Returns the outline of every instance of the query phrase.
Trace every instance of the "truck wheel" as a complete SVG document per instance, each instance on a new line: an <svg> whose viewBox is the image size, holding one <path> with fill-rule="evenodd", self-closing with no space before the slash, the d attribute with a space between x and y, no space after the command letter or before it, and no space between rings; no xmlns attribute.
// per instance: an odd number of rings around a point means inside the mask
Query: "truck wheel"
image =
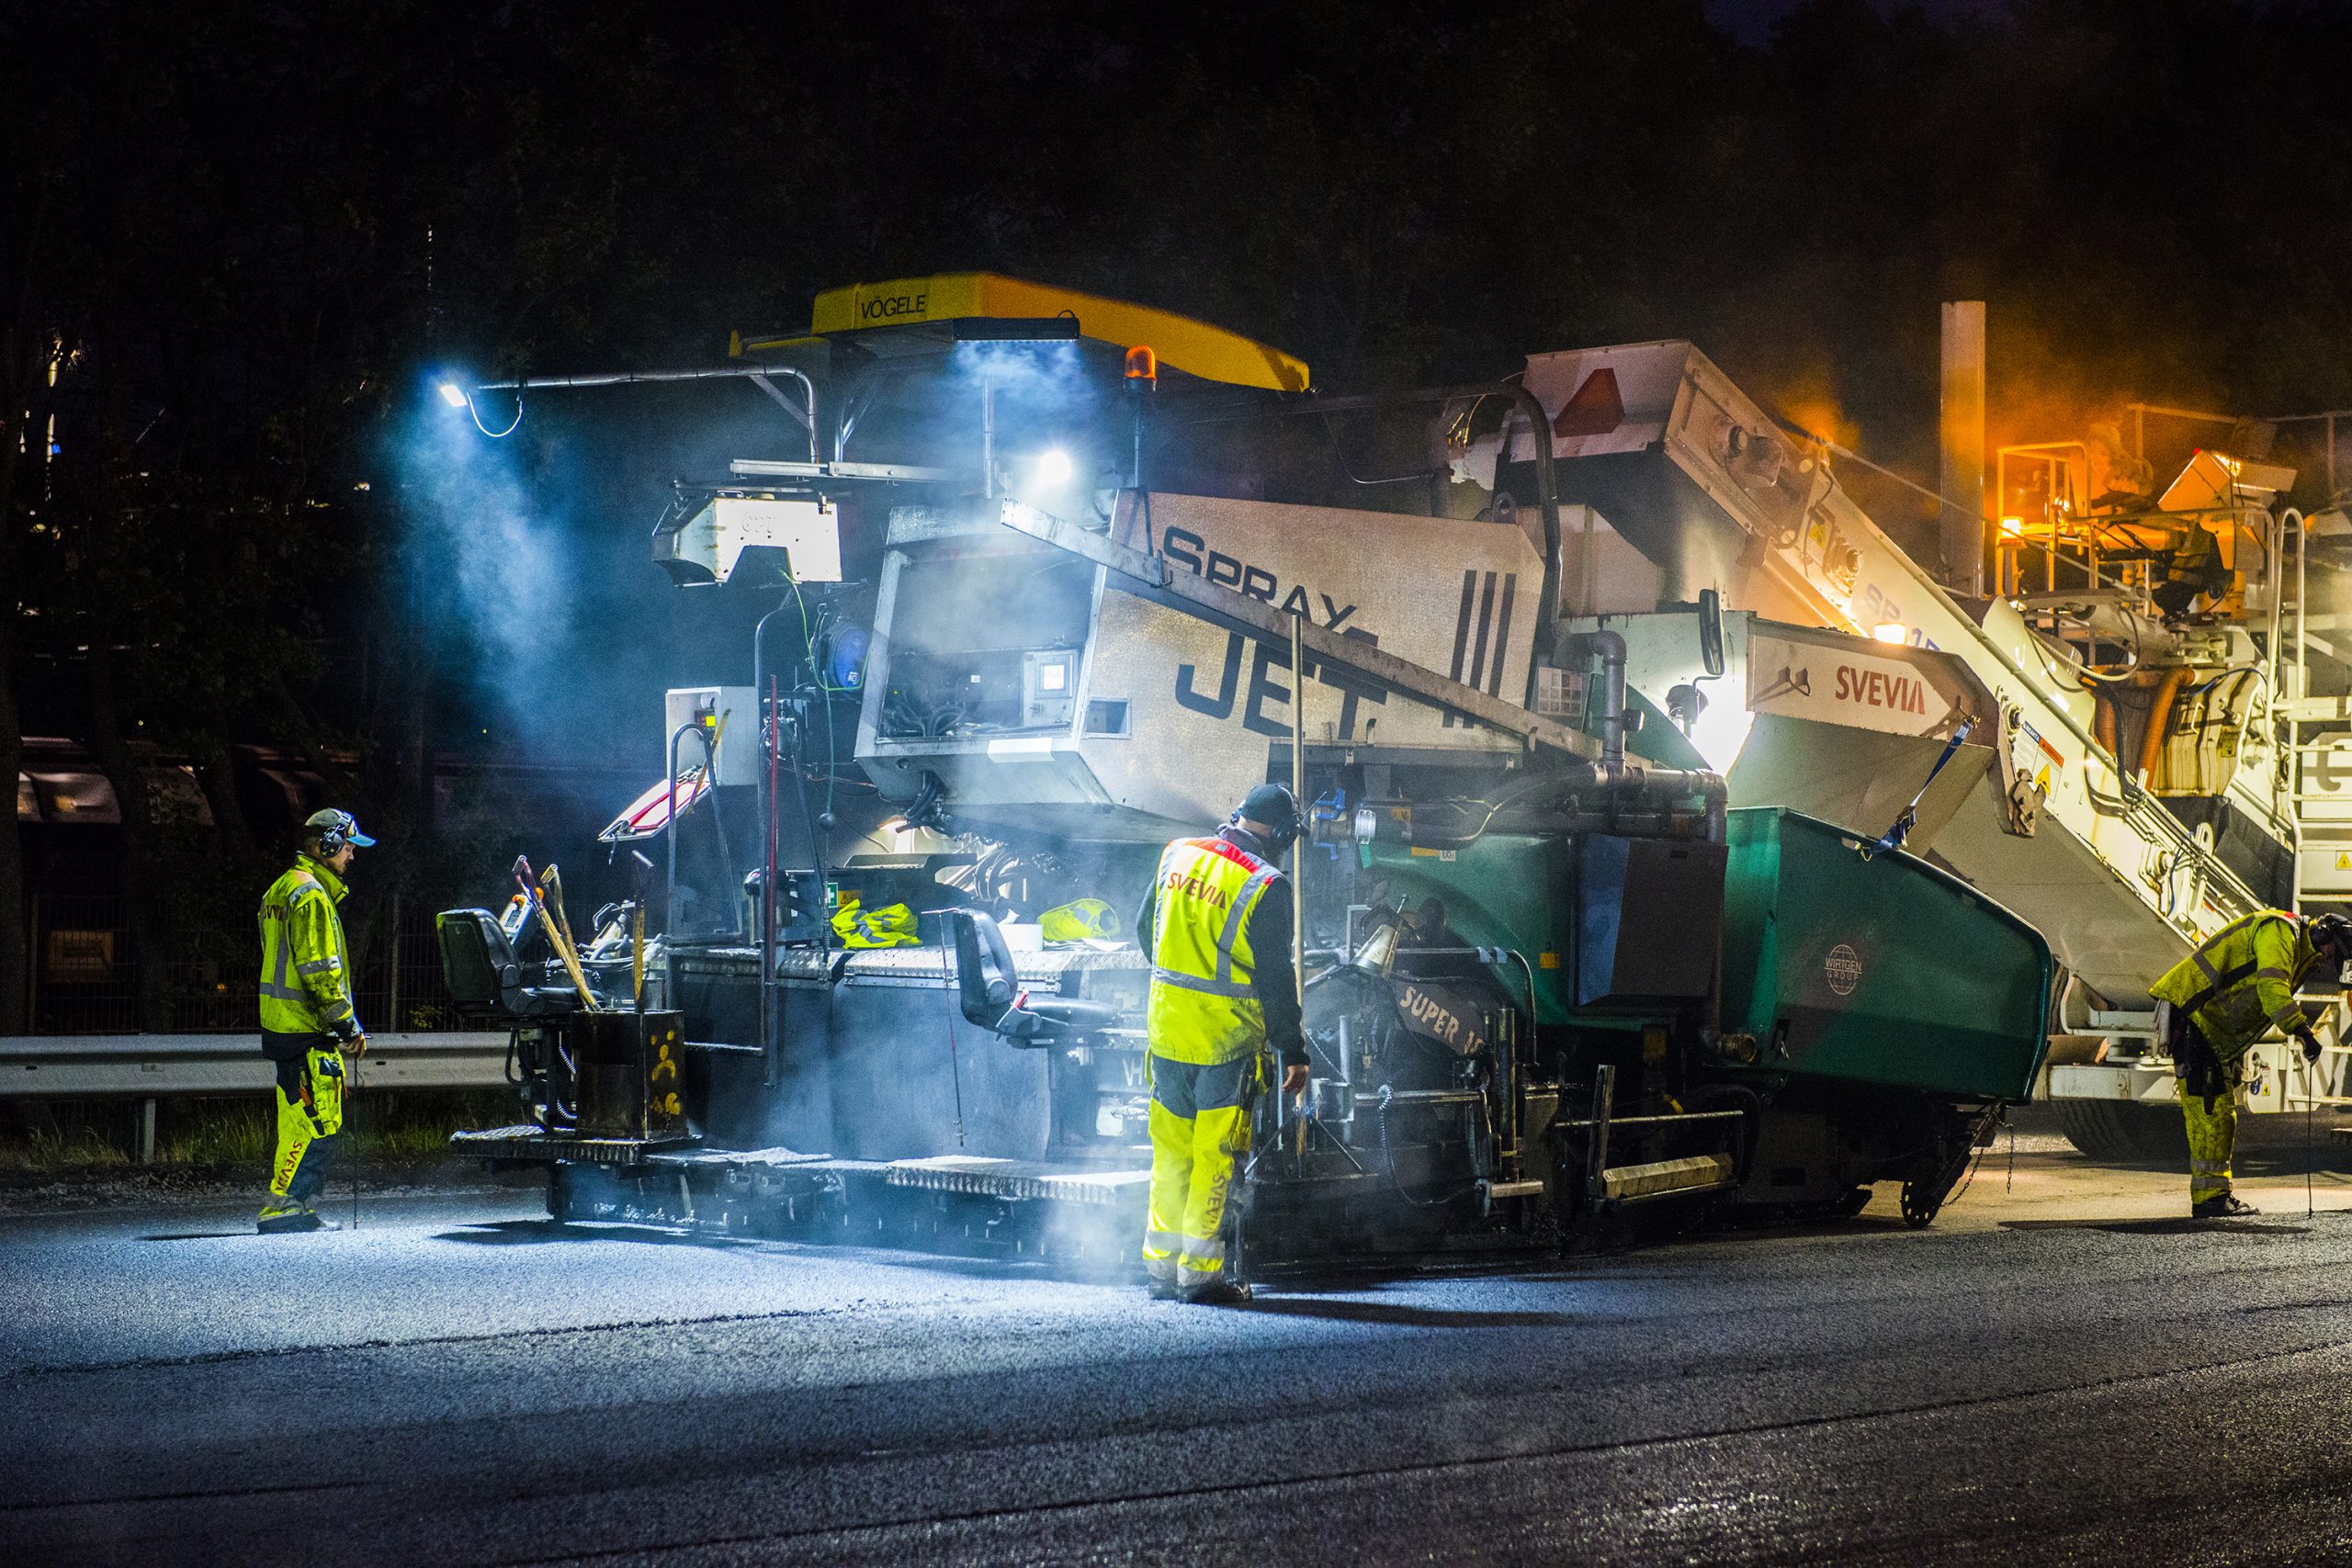
<svg viewBox="0 0 2352 1568"><path fill-rule="evenodd" d="M1959 1171L1949 1168L1946 1163L1928 1157L1917 1162L1903 1182L1899 1196L1899 1212L1907 1228L1921 1229L1931 1224L1958 1179ZM1964 1153L1959 1168L1965 1169Z"/></svg>
<svg viewBox="0 0 2352 1568"><path fill-rule="evenodd" d="M2174 1105L2104 1100L2059 1099L2052 1101L2062 1131L2079 1151L2095 1161L2118 1164L2160 1163L2180 1168L2188 1156L2182 1114Z"/></svg>

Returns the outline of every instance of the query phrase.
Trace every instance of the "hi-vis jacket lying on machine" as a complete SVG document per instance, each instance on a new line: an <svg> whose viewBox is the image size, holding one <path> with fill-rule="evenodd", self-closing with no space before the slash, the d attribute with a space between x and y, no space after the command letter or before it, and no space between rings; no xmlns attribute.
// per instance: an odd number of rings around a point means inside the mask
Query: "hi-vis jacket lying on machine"
<svg viewBox="0 0 2352 1568"><path fill-rule="evenodd" d="M831 921L836 937L845 948L878 948L920 945L916 914L903 901L866 909L859 894L843 890Z"/></svg>

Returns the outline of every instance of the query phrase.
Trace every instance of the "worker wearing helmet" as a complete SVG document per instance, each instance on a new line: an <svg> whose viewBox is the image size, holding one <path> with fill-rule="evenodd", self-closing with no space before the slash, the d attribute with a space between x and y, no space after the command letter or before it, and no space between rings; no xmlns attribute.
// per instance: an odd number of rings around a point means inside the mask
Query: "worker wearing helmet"
<svg viewBox="0 0 2352 1568"><path fill-rule="evenodd" d="M301 849L293 866L270 886L259 915L262 946L259 1005L264 1053L276 1064L277 1145L267 1201L260 1210L257 1228L265 1234L335 1228L313 1209L342 1125L346 1053L356 1059L367 1046L351 998L352 972L338 908L346 894L345 877L357 849L374 844L347 812L331 809L314 813L305 823Z"/></svg>
<svg viewBox="0 0 2352 1568"><path fill-rule="evenodd" d="M2284 911L2264 910L2239 919L2214 935L2150 987L2159 1006L2158 1032L2175 1059L2189 1146L2191 1213L2198 1219L2248 1214L2257 1212L2233 1195L2231 1166L2245 1052L2272 1028L2300 1041L2306 1062L2316 1062L2322 1048L2294 993L2323 966L2331 977L2352 955L2352 921L2333 913L2307 919Z"/></svg>
<svg viewBox="0 0 2352 1568"><path fill-rule="evenodd" d="M1247 1289L1227 1279L1225 1221L1236 1159L1250 1147L1251 1106L1263 1083L1267 1048L1280 1054L1285 1096L1306 1089L1308 1074L1291 951L1295 914L1292 886L1274 863L1299 833L1299 808L1288 790L1269 784L1253 789L1216 836L1178 840L1167 846L1136 922L1136 940L1152 962L1147 1017L1152 1100L1148 1117L1154 1159L1143 1255L1153 1298L1223 1304L1247 1299Z"/></svg>

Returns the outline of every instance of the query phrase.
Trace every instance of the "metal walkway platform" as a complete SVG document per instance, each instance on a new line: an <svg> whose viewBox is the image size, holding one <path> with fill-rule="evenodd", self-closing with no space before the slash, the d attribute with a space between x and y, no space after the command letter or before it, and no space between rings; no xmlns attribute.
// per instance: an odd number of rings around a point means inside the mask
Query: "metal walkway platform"
<svg viewBox="0 0 2352 1568"><path fill-rule="evenodd" d="M653 1141L627 1138L605 1138L550 1134L534 1125L523 1124L492 1129L461 1130L451 1134L452 1151L486 1157L530 1160L560 1159L622 1166L644 1163L666 1150L682 1150L686 1139Z"/></svg>
<svg viewBox="0 0 2352 1568"><path fill-rule="evenodd" d="M698 1148L669 1150L647 1156L647 1163L672 1168L735 1169L754 1168L797 1168L832 1163L830 1155L803 1153L780 1145L754 1150L738 1150Z"/></svg>
<svg viewBox="0 0 2352 1568"><path fill-rule="evenodd" d="M967 1156L942 1156L895 1161L851 1159L798 1151L781 1145L752 1150L710 1149L677 1140L662 1143L550 1134L526 1124L455 1133L450 1140L454 1150L484 1157L535 1162L635 1166L680 1172L753 1172L800 1179L837 1190L843 1178L902 1189L1006 1200L1041 1201L1112 1208L1141 1201L1149 1182L1148 1168L1106 1168Z"/></svg>
<svg viewBox="0 0 2352 1568"><path fill-rule="evenodd" d="M1149 1170L1090 1169L997 1158L949 1156L889 1163L883 1179L890 1186L1011 1199L1046 1200L1095 1205L1116 1205L1140 1197L1149 1183Z"/></svg>

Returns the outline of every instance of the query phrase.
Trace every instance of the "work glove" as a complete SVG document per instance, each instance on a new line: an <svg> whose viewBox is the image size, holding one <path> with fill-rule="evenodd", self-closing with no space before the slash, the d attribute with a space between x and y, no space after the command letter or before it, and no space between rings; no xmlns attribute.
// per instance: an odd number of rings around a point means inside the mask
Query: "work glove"
<svg viewBox="0 0 2352 1568"><path fill-rule="evenodd" d="M355 1058L364 1055L368 1043L368 1040L364 1033L356 1033L339 1043L339 1049L345 1055Z"/></svg>
<svg viewBox="0 0 2352 1568"><path fill-rule="evenodd" d="M2306 1028L2295 1032L2295 1038L2300 1042L2303 1057L2307 1064L2316 1064L2322 1054L2323 1047L2312 1031Z"/></svg>

